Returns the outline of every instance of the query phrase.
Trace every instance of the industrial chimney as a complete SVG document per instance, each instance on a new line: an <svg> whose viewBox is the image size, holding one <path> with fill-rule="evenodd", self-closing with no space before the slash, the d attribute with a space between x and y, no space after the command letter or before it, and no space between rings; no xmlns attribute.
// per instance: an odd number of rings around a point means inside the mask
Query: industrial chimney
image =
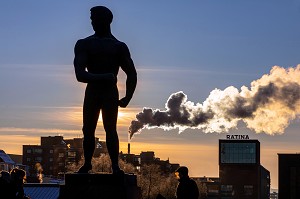
<svg viewBox="0 0 300 199"><path fill-rule="evenodd" d="M128 154L130 154L130 143L128 143Z"/></svg>

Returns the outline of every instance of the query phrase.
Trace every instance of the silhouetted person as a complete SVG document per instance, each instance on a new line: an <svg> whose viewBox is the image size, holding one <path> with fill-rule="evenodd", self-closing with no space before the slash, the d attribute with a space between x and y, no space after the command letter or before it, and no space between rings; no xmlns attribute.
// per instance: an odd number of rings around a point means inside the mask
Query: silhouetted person
<svg viewBox="0 0 300 199"><path fill-rule="evenodd" d="M10 175L10 185L14 194L14 197L12 198L21 199L29 199L29 197L25 196L23 187L24 181L26 177L26 172L24 170L16 168L15 168L11 170Z"/></svg>
<svg viewBox="0 0 300 199"><path fill-rule="evenodd" d="M199 192L198 187L195 181L190 178L189 177L188 172L188 168L183 166L177 169L176 173L175 173L178 179L179 183L177 187L176 194L177 199L198 199L199 195Z"/></svg>
<svg viewBox="0 0 300 199"><path fill-rule="evenodd" d="M177 180L178 178L179 183L178 183L175 195L177 199L198 199L199 195L199 192L198 187L195 181L190 178L189 177L188 172L188 168L184 166L183 166L179 168L178 168L175 173ZM158 194L156 198L157 199L166 199L165 197L160 194Z"/></svg>
<svg viewBox="0 0 300 199"><path fill-rule="evenodd" d="M15 198L15 194L13 189L11 185L11 182L10 173L6 171L1 171L0 176L0 198Z"/></svg>
<svg viewBox="0 0 300 199"><path fill-rule="evenodd" d="M85 94L83 109L83 132L84 138L83 143L85 163L78 171L80 173L86 173L92 169L91 160L94 152L95 144L95 131L99 115L101 109L103 124L106 134L107 147L111 160L113 173L118 173L120 170L118 163L119 147L119 141L116 127L118 111L118 106L122 107L126 107L132 98L137 82L137 73L130 55L129 49L125 43L119 41L112 35L110 27L113 17L112 11L102 5L91 8L91 21L95 34L83 39L78 40L75 46L75 53L74 64L76 77L79 82L87 83ZM127 75L126 86L126 96L119 100L117 84L117 75L120 67Z"/></svg>

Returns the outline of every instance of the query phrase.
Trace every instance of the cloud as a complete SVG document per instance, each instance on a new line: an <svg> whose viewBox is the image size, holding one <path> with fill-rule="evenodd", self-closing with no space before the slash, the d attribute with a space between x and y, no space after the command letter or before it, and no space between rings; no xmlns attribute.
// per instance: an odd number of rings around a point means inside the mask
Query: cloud
<svg viewBox="0 0 300 199"><path fill-rule="evenodd" d="M286 69L278 66L274 66L269 73L264 75L259 79L252 82L250 88L242 86L240 90L232 86L230 86L223 90L218 89L214 89L203 103L195 103L188 100L187 95L180 91L172 94L168 99L165 105L165 110L154 109L145 107L141 112L136 115L136 119L132 121L129 131L131 137L145 128L161 128L166 130L177 129L181 132L188 128L199 129L207 133L215 132L219 133L226 132L233 128L236 128L239 121L243 121L249 129L253 130L257 133L263 132L270 135L283 133L285 129L289 124L291 120L295 119L300 112L300 64L296 67Z"/></svg>

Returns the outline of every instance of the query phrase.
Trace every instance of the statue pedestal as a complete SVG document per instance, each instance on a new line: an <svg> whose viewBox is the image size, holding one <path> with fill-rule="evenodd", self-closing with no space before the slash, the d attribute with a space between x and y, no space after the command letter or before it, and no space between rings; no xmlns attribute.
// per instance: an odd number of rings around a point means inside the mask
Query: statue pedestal
<svg viewBox="0 0 300 199"><path fill-rule="evenodd" d="M65 174L65 184L60 186L60 192L59 199L140 199L141 191L137 184L137 176L132 174L119 175L107 174L79 174L73 173L75 174Z"/></svg>

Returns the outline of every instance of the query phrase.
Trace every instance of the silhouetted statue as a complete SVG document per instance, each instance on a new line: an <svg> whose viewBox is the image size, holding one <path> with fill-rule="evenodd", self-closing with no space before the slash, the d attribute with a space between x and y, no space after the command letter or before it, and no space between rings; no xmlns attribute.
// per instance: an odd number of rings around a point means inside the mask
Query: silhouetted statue
<svg viewBox="0 0 300 199"><path fill-rule="evenodd" d="M190 178L189 177L188 172L188 168L183 166L177 169L176 173L175 173L178 179L179 183L177 187L176 194L177 199L198 199L199 195L199 192L198 187L195 181Z"/></svg>
<svg viewBox="0 0 300 199"><path fill-rule="evenodd" d="M116 127L118 111L118 106L122 107L126 107L132 98L137 82L137 73L128 48L126 44L118 40L112 35L110 27L113 17L112 11L102 5L91 8L91 21L95 34L83 39L78 40L75 46L75 53L74 64L76 77L79 82L87 83L85 94L83 109L83 132L84 138L83 143L85 163L79 170L78 173L87 173L92 169L91 160L94 152L95 144L95 131L99 115L101 109L103 124L106 134L106 139L108 151L111 159L113 173L117 173L121 171L118 164L119 146L119 141ZM126 86L126 96L119 100L117 84L117 75L120 67L127 75Z"/></svg>

